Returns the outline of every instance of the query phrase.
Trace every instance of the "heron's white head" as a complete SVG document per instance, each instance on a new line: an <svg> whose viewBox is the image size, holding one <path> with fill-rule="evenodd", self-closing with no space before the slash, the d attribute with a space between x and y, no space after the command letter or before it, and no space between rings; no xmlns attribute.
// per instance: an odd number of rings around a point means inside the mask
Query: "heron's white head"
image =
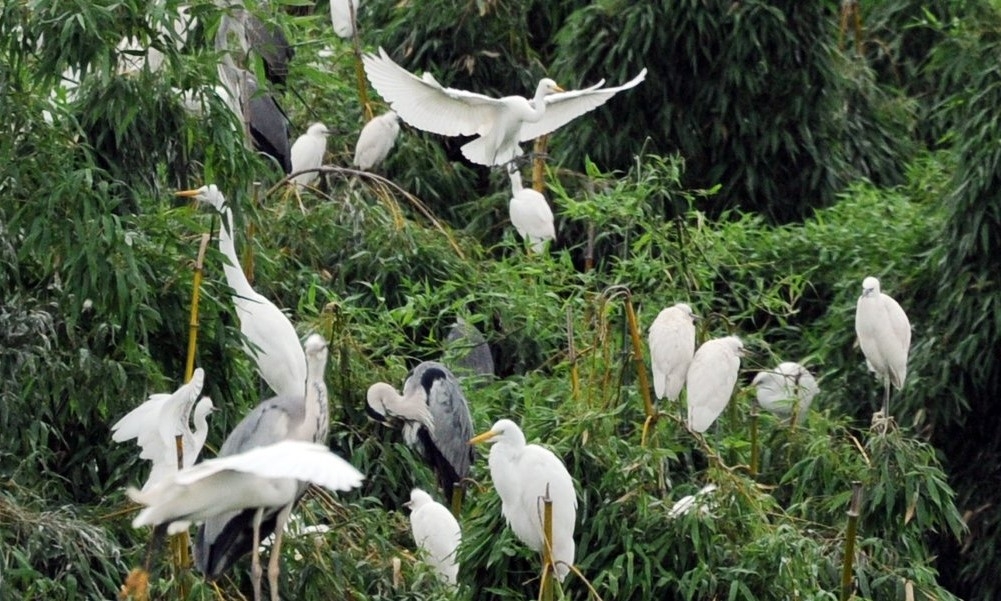
<svg viewBox="0 0 1001 601"><path fill-rule="evenodd" d="M736 336L727 336L718 340L735 354L739 357L746 356L747 353L744 348L742 340Z"/></svg>
<svg viewBox="0 0 1001 601"><path fill-rule="evenodd" d="M538 91L542 92L545 96L552 93L563 92L566 91L558 85L555 81L549 78L543 78L538 85Z"/></svg>
<svg viewBox="0 0 1001 601"><path fill-rule="evenodd" d="M399 118L398 114L395 111L391 110L381 116L388 121L393 122L398 122Z"/></svg>
<svg viewBox="0 0 1001 601"><path fill-rule="evenodd" d="M198 402L195 407L194 412L195 419L199 419L208 415L216 410L213 402L209 396L203 396Z"/></svg>
<svg viewBox="0 0 1001 601"><path fill-rule="evenodd" d="M401 395L390 385L383 382L377 382L369 387L366 397L367 405L366 412L377 421L384 422L389 418L401 418L408 421L417 422L433 430L434 421L427 404L426 395Z"/></svg>
<svg viewBox="0 0 1001 601"><path fill-rule="evenodd" d="M880 284L877 278L871 276L864 278L862 285L863 291L861 295L865 297L874 296L878 296L880 293Z"/></svg>
<svg viewBox="0 0 1001 601"><path fill-rule="evenodd" d="M367 405L367 412L375 419L379 421L385 421L389 414L387 406L397 402L400 396L398 392L389 384L382 382L378 382L371 385L368 389L366 397Z"/></svg>
<svg viewBox="0 0 1001 601"><path fill-rule="evenodd" d="M304 351L307 357L319 357L322 356L325 360L327 352L327 341L319 334L314 333L308 337L304 345Z"/></svg>
<svg viewBox="0 0 1001 601"><path fill-rule="evenodd" d="M193 198L197 201L211 205L218 211L222 212L227 201L215 184L210 184L196 189L179 191L174 194L179 197Z"/></svg>
<svg viewBox="0 0 1001 601"><path fill-rule="evenodd" d="M497 443L504 443L511 444L515 446L525 446L525 440L524 434L518 425L508 419L501 419L494 423L490 430L476 436L467 442L471 445L479 444L484 442Z"/></svg>
<svg viewBox="0 0 1001 601"><path fill-rule="evenodd" d="M428 504L432 503L433 501L432 497L426 492L419 488L415 488L411 491L410 500L403 505L408 508L413 512Z"/></svg>
<svg viewBox="0 0 1001 601"><path fill-rule="evenodd" d="M692 309L687 303L676 303L673 307L692 319L693 323L697 317L697 316Z"/></svg>
<svg viewBox="0 0 1001 601"><path fill-rule="evenodd" d="M307 130L307 134L313 136L324 136L328 135L332 133L323 123L317 122L312 124L311 124Z"/></svg>

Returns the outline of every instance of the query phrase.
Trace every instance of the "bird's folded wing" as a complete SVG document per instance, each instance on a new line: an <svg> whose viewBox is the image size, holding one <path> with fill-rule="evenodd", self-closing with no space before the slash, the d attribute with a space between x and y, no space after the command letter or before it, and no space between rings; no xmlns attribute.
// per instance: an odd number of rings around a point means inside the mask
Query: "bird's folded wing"
<svg viewBox="0 0 1001 601"><path fill-rule="evenodd" d="M443 87L431 76L417 77L395 63L381 47L378 56L369 53L362 58L365 70L373 86L405 122L419 129L446 136L471 135L482 133L484 125L492 122L494 111L503 104L497 99L466 91Z"/></svg>
<svg viewBox="0 0 1001 601"><path fill-rule="evenodd" d="M556 130L576 118L600 106L620 91L634 87L644 80L647 72L645 67L637 76L630 81L622 85L609 88L601 88L603 81L584 89L551 94L545 97L546 109L541 119L536 122L524 122L519 132L519 141L528 141Z"/></svg>

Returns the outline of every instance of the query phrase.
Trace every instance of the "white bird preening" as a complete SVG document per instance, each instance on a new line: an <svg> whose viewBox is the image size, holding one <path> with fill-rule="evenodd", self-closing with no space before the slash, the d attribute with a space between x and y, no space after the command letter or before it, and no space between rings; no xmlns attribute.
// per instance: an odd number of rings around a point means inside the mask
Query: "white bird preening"
<svg viewBox="0 0 1001 601"><path fill-rule="evenodd" d="M229 261L223 267L227 283L233 291L233 299L242 332L251 346L245 346L244 350L256 363L259 373L277 395L292 396L302 396L306 379L306 360L296 332L288 317L269 300L252 288L240 265L233 239L233 217L224 195L212 184L198 189L177 192L178 196L191 198L214 207L222 216L219 234L219 249Z"/></svg>
<svg viewBox="0 0 1001 601"><path fill-rule="evenodd" d="M459 566L457 559L457 549L461 542L461 529L455 517L445 506L433 500L429 494L422 489L416 488L411 491L410 501L404 504L411 511L410 515L411 529L414 540L418 547L423 550L425 561L434 568L442 581L451 585L456 585Z"/></svg>
<svg viewBox="0 0 1001 601"><path fill-rule="evenodd" d="M707 341L701 345L695 353L686 375L688 412L687 417L687 428L700 433L705 432L715 421L727 406L733 393L738 377L743 347L741 340L735 336L728 336Z"/></svg>
<svg viewBox="0 0 1001 601"><path fill-rule="evenodd" d="M881 292L879 279L870 276L864 279L862 285L862 293L857 302L855 320L855 327L860 346L866 359L869 370L876 373L877 377L885 384L885 390L882 414L883 419L889 419L889 401L891 385L899 390L904 384L907 371L907 364L911 335L910 324L906 314L897 301Z"/></svg>
<svg viewBox="0 0 1001 601"><path fill-rule="evenodd" d="M369 171L384 161L393 148L400 133L399 118L395 111L389 111L370 120L362 129L356 142L353 165L364 171Z"/></svg>
<svg viewBox="0 0 1001 601"><path fill-rule="evenodd" d="M672 306L661 310L650 327L648 337L648 344L651 357L651 367L656 398L667 398L671 401L677 400L684 386L688 369L695 351L695 328L694 323L696 316L689 305L685 303L677 303Z"/></svg>
<svg viewBox="0 0 1001 601"><path fill-rule="evenodd" d="M147 490L179 469L176 437L181 436L182 467L188 467L194 464L207 438L207 415L215 409L209 396L198 399L204 384L204 370L196 367L190 380L171 394L154 393L144 402L116 422L112 427L112 441L119 442L135 439L141 450L140 457L149 460L153 466L142 490ZM194 418L194 430L189 425L189 421Z"/></svg>
<svg viewBox="0 0 1001 601"><path fill-rule="evenodd" d="M574 531L576 518L577 497L572 479L563 462L551 451L535 444L527 444L522 430L511 420L503 419L496 422L491 429L471 439L470 444L493 442L488 462L492 480L502 503L502 512L518 539L537 552L542 552L544 540L543 522L544 498L548 495L552 502L552 559L557 579L562 582L573 564L575 555Z"/></svg>
<svg viewBox="0 0 1001 601"><path fill-rule="evenodd" d="M401 396L390 384L378 382L370 386L367 392L367 414L379 421L397 418L403 420L403 433L405 442L418 450L424 460L433 470L446 498L451 499L468 474L475 453L467 442L474 433L471 414L460 383L447 367L439 363L428 361L417 365L406 378Z"/></svg>
<svg viewBox="0 0 1001 601"><path fill-rule="evenodd" d="M553 213L543 194L531 188L524 188L520 172L513 168L509 173L512 190L512 196L509 202L509 216L512 224L523 239L530 244L534 252L544 252L546 242L555 240L556 236Z"/></svg>
<svg viewBox="0 0 1001 601"><path fill-rule="evenodd" d="M305 490L308 479L294 473L279 472L271 478L290 478L279 487L274 482L252 484L251 488L258 486L281 488L263 501L256 499L230 511L220 511L208 516L198 530L195 541L195 560L197 568L210 579L216 579L237 560L248 552L252 553L252 576L255 600L260 600L262 570L258 553L261 538L274 530L276 534L268 566L268 577L272 600L277 601L280 551L283 531L295 503ZM328 352L326 340L314 333L304 343L307 371L303 389L297 395L279 396L263 401L237 424L220 448L219 457L229 457L286 440L325 443L329 427L328 399L324 376ZM235 489L236 483L228 481L227 485Z"/></svg>
<svg viewBox="0 0 1001 601"><path fill-rule="evenodd" d="M316 170L322 166L326 151L327 137L332 132L322 123L317 122L310 125L305 133L298 137L293 144L290 151L291 156L292 174L299 174L291 177L291 182L299 189L312 185L319 179L319 174Z"/></svg>
<svg viewBox="0 0 1001 601"><path fill-rule="evenodd" d="M541 80L532 99L516 96L493 98L478 93L443 87L429 72L418 78L394 62L381 47L378 55L368 54L362 58L365 70L373 86L405 122L419 129L446 136L478 136L462 147L463 155L473 163L490 166L505 164L523 154L518 144L554 131L574 119L602 105L618 92L638 85L646 76L645 68L631 81L618 87L602 88L603 81L585 89L565 91L548 77Z"/></svg>
<svg viewBox="0 0 1001 601"><path fill-rule="evenodd" d="M794 362L782 362L773 369L759 372L751 383L756 389L756 396L758 403L762 408L779 417L793 419L796 424L804 424L813 399L820 390L813 375L804 366Z"/></svg>

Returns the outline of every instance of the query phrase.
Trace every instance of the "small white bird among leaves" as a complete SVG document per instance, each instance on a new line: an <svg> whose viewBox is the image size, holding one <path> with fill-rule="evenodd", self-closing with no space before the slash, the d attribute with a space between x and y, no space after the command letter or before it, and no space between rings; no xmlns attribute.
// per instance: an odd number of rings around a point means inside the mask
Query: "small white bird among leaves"
<svg viewBox="0 0 1001 601"><path fill-rule="evenodd" d="M896 300L881 292L879 279L870 276L864 279L862 285L862 293L857 302L855 320L855 327L861 349L866 359L869 370L876 373L878 377L885 385L885 392L882 413L882 419L889 419L889 401L891 385L899 390L904 384L907 372L907 364L911 335L910 323L906 314Z"/></svg>
<svg viewBox="0 0 1001 601"><path fill-rule="evenodd" d="M362 128L356 143L353 165L364 171L370 171L384 161L395 145L400 132L399 119L397 113L393 111L389 111L381 115L373 118Z"/></svg>
<svg viewBox="0 0 1001 601"><path fill-rule="evenodd" d="M781 418L791 418L795 415L795 424L804 424L814 396L820 391L813 375L803 366L794 362L782 362L776 368L759 372L751 382L756 389L756 397L759 405L767 411Z"/></svg>
<svg viewBox="0 0 1001 601"><path fill-rule="evenodd" d="M727 406L733 393L738 378L743 346L742 342L737 336L728 336L707 341L696 351L688 370L686 378L687 382L688 428L699 433L705 432L715 421Z"/></svg>
<svg viewBox="0 0 1001 601"><path fill-rule="evenodd" d="M648 341L655 394L658 399L667 397L671 402L677 400L684 386L688 369L695 351L695 329L694 322L696 317L690 306L685 303L679 303L660 311L649 330Z"/></svg>
<svg viewBox="0 0 1001 601"><path fill-rule="evenodd" d="M319 169L322 165L326 151L327 136L331 133L324 124L318 122L310 125L306 132L297 138L291 148L291 157L292 173L298 173L302 171ZM309 171L292 177L291 181L299 188L312 185L319 179L319 171Z"/></svg>
<svg viewBox="0 0 1001 601"><path fill-rule="evenodd" d="M344 39L348 39L353 37L355 31L357 16L360 0L330 0L330 7L331 19L334 31L337 36Z"/></svg>
<svg viewBox="0 0 1001 601"><path fill-rule="evenodd" d="M422 489L416 488L411 491L410 501L404 504L411 510L410 517L412 534L417 546L424 551L424 560L435 569L442 581L456 586L459 567L457 559L457 550L461 540L461 529L455 517L445 506L433 500L429 494Z"/></svg>
<svg viewBox="0 0 1001 601"><path fill-rule="evenodd" d="M556 236L553 213L543 194L531 188L523 188L521 174L516 170L511 170L509 174L512 190L512 196L509 203L509 214L512 224L523 239L531 245L534 252L544 252L546 242L555 240Z"/></svg>

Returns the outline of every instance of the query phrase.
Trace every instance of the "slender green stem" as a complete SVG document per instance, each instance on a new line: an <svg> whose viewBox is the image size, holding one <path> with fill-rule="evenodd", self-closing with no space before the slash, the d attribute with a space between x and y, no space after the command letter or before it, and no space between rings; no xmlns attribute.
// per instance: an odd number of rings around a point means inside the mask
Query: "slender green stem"
<svg viewBox="0 0 1001 601"><path fill-rule="evenodd" d="M852 494L850 506L847 512L848 517L842 575L840 601L847 601L851 596L853 589L853 563L858 519L860 514L862 494L862 483L855 480L852 484Z"/></svg>

